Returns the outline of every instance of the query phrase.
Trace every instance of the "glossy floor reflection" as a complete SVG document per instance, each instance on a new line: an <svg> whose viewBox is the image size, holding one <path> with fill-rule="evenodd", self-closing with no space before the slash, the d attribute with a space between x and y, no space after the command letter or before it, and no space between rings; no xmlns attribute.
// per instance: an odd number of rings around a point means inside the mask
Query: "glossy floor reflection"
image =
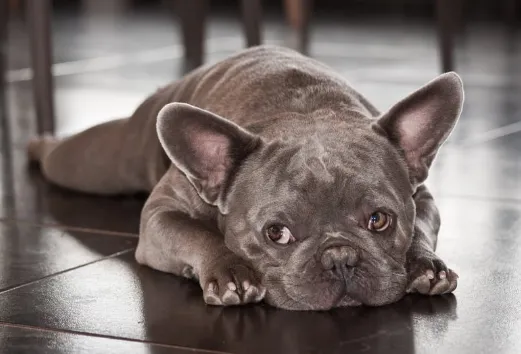
<svg viewBox="0 0 521 354"><path fill-rule="evenodd" d="M174 347L157 344L126 341L101 337L95 337L91 336L51 330L46 330L39 328L29 328L25 326L8 326L0 325L0 352L5 353L27 354L40 353L122 353L145 354L207 354L211 352Z"/></svg>
<svg viewBox="0 0 521 354"><path fill-rule="evenodd" d="M0 352L27 353L290 353L519 353L521 349L521 273L521 155L521 73L520 34L507 35L498 27L474 26L459 46L458 69L465 81L466 101L462 120L435 163L429 182L443 217L438 252L460 275L459 286L454 295L439 297L409 296L395 304L379 308L352 308L313 313L282 311L263 305L235 308L206 307L197 284L137 265L133 257L143 196L101 198L63 190L45 183L39 171L26 163L24 143L34 132L34 108L26 69L25 33L22 24L13 21L10 32L7 107L0 105L0 113L7 113L10 134L2 134L0 156ZM54 20L58 135L65 135L111 118L127 115L151 90L181 75L181 50L171 19L158 12L140 16L128 14L109 19L59 14ZM439 73L432 27L415 23L332 23L317 21L311 55L335 67L382 110ZM216 61L243 47L238 19L215 19L210 23L208 61ZM286 34L284 24L270 19L266 28L266 41L275 43Z"/></svg>

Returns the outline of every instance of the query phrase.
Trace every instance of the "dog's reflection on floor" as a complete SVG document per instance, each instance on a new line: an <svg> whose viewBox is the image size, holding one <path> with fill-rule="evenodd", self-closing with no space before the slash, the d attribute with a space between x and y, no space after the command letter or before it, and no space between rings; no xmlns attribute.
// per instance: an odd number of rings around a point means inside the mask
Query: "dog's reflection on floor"
<svg viewBox="0 0 521 354"><path fill-rule="evenodd" d="M147 338L171 338L172 342L189 341L190 346L199 345L206 348L245 353L286 353L291 354L311 352L379 352L386 348L393 348L402 353L414 353L415 323L429 317L430 328L421 330L433 330L439 339L448 328L449 322L456 317L457 302L454 295L430 297L411 295L392 305L374 308L362 307L338 309L325 312L300 312L280 310L263 304L243 307L213 307L204 305L198 286L187 281L175 279L157 274L150 275L157 272L141 269L139 273L143 290L145 318L147 322ZM160 303L166 306L165 312L171 311L174 319L163 318L160 324L157 320ZM183 338L178 337L179 332L184 332ZM210 343L220 338L221 343ZM184 328L178 328L182 324Z"/></svg>

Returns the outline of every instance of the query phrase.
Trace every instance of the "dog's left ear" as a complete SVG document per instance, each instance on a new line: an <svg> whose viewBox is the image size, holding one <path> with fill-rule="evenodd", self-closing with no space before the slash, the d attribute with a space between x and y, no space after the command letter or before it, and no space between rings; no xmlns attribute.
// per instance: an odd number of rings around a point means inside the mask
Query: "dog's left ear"
<svg viewBox="0 0 521 354"><path fill-rule="evenodd" d="M157 120L157 131L160 142L167 155L172 161L187 177L203 200L212 205L220 206L220 198L235 170L261 143L261 139L228 120L210 112L185 103L172 103L167 105L159 112Z"/></svg>
<svg viewBox="0 0 521 354"><path fill-rule="evenodd" d="M396 104L378 120L377 125L383 129L388 137L403 153L409 168L410 181L413 186L421 184L427 177L429 169L439 149L449 136L453 129L460 115L464 99L463 85L461 79L456 73L451 72L439 76Z"/></svg>

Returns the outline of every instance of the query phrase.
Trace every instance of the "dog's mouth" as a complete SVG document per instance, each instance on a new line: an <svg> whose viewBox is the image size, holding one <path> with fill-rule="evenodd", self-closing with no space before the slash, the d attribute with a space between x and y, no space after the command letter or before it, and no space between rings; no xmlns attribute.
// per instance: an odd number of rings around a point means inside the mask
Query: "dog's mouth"
<svg viewBox="0 0 521 354"><path fill-rule="evenodd" d="M290 310L295 310L299 311L304 310L321 311L328 310L339 307L351 307L363 305L363 301L356 299L353 293L348 292L345 282L339 281L305 282L299 283L291 282L286 279L283 281L273 281L265 283L267 290L265 301L269 304L273 306Z"/></svg>
<svg viewBox="0 0 521 354"><path fill-rule="evenodd" d="M369 306L380 306L395 302L405 295L406 280L407 278L405 268L397 264L393 267L389 266L385 268L373 266L369 262L361 263L351 272L342 276L330 271L317 271L313 268L309 270L296 273L288 271L283 273L280 268L264 269L262 282L267 290L265 301L273 306L290 310L315 310L319 311L342 307Z"/></svg>
<svg viewBox="0 0 521 354"><path fill-rule="evenodd" d="M359 301L354 299L348 295L347 294L342 297L341 298L334 307L354 307L363 305L363 303Z"/></svg>
<svg viewBox="0 0 521 354"><path fill-rule="evenodd" d="M266 302L276 307L292 310L327 310L342 307L353 307L365 305L370 306L380 306L398 301L405 293L404 284L401 280L402 276L395 273L385 276L375 276L361 279L335 280L331 279L319 281L307 282L297 282L293 279L287 278L283 280L268 282L265 284L267 288Z"/></svg>
<svg viewBox="0 0 521 354"><path fill-rule="evenodd" d="M319 311L326 311L334 308L345 307L356 307L365 304L361 301L356 299L351 295L347 293L343 287L332 291L331 287L329 287L328 295L322 296L318 294L307 294L311 297L303 296L304 289L292 289L274 288L268 289L267 294L265 299L267 303L273 306L290 310L295 310L300 311L304 310Z"/></svg>

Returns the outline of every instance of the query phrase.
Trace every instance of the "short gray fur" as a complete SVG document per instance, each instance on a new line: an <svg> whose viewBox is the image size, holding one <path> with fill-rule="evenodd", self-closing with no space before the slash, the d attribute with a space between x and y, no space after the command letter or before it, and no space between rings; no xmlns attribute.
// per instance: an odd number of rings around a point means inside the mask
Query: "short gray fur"
<svg viewBox="0 0 521 354"><path fill-rule="evenodd" d="M289 49L272 46L258 46L240 52L214 65L204 66L154 93L140 105L131 117L107 122L65 139L39 137L28 144L30 158L41 163L42 171L49 181L66 188L105 195L147 191L150 195L142 212L139 243L136 252L137 262L161 271L196 279L200 284L205 302L216 305L236 305L264 300L277 307L296 310L324 310L341 306L369 305L375 306L396 302L408 292L436 295L455 291L458 276L434 254L440 221L433 198L423 183L438 150L448 137L459 117L463 102L462 82L456 73L444 74L423 86L382 114L340 76L324 65ZM271 240L265 231L272 225L285 225L296 242L284 245ZM368 230L368 220L376 210L392 216L391 226L383 232Z"/></svg>

